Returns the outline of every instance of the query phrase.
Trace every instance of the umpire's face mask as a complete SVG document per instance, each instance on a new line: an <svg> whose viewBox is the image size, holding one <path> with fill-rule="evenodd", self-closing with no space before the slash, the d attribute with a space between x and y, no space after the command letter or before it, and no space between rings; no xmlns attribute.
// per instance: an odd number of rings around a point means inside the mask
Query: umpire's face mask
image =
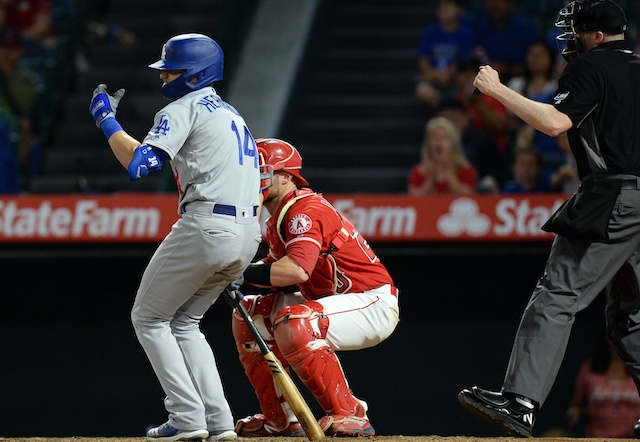
<svg viewBox="0 0 640 442"><path fill-rule="evenodd" d="M574 27L575 21L575 15L577 7L576 1L574 1L565 6L559 11L555 21L555 26L563 31L561 34L556 37L556 41L559 51L565 59L568 62L584 51L583 45L578 38Z"/></svg>

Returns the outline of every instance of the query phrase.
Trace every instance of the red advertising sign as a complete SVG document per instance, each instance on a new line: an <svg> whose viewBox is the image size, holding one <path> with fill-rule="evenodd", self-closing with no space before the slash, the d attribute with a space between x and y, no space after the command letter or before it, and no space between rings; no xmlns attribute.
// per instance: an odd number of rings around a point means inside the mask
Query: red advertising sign
<svg viewBox="0 0 640 442"><path fill-rule="evenodd" d="M109 195L80 195L0 197L0 241L9 242L131 242L160 241L169 231L171 226L177 219L177 199L176 195L154 194L124 193Z"/></svg>
<svg viewBox="0 0 640 442"><path fill-rule="evenodd" d="M554 236L539 229L566 198L565 194L546 194L502 196L477 195L472 197L444 196L416 197L400 194L333 194L324 196L357 227L359 232L371 242L549 241ZM177 219L177 196L169 194L122 193L107 195L51 195L0 197L0 242L157 242L163 239Z"/></svg>
<svg viewBox="0 0 640 442"><path fill-rule="evenodd" d="M537 195L499 196L478 195L471 197L449 196L438 196L416 197L405 195L326 195L327 199L355 225L359 232L372 242L381 241L549 241L554 236L539 229L567 197L558 193Z"/></svg>

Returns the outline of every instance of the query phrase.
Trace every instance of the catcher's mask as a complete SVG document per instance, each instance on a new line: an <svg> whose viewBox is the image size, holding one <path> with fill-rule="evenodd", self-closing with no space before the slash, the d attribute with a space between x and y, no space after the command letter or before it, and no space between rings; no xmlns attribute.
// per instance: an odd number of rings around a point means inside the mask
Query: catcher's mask
<svg viewBox="0 0 640 442"><path fill-rule="evenodd" d="M297 186L308 186L309 183L304 179L300 173L302 166L302 157L294 146L285 141L273 138L258 138L255 141L259 151L264 157L264 164L272 166L273 171L283 170L289 173L293 176L294 181Z"/></svg>
<svg viewBox="0 0 640 442"><path fill-rule="evenodd" d="M561 29L562 33L556 37L558 48L565 59L570 61L585 50L577 36L578 32L602 31L603 33L612 35L624 33L627 25L626 15L620 6L612 0L575 0L564 7L558 12L554 26Z"/></svg>
<svg viewBox="0 0 640 442"><path fill-rule="evenodd" d="M162 94L169 100L175 100L193 91L201 89L216 81L222 80L223 76L224 54L217 42L203 34L190 33L175 36L169 39L163 46L160 59L148 67L160 70L186 70L181 76L161 87Z"/></svg>

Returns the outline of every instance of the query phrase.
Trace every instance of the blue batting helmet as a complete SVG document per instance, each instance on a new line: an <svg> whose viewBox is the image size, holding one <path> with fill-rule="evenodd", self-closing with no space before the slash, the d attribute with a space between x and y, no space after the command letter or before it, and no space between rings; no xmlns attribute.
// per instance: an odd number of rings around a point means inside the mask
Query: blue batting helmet
<svg viewBox="0 0 640 442"><path fill-rule="evenodd" d="M202 34L190 33L175 36L169 39L163 46L160 60L148 66L160 70L186 70L181 76L161 87L162 94L170 100L175 100L191 92L207 86L223 78L224 55L220 46L211 38Z"/></svg>

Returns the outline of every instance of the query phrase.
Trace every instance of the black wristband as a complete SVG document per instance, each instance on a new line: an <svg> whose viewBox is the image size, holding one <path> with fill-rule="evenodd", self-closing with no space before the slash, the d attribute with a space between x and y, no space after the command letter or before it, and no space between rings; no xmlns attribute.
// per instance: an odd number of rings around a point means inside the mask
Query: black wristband
<svg viewBox="0 0 640 442"><path fill-rule="evenodd" d="M267 264L252 264L245 270L244 275L245 281L250 284L253 284L271 287L270 271L272 263Z"/></svg>

